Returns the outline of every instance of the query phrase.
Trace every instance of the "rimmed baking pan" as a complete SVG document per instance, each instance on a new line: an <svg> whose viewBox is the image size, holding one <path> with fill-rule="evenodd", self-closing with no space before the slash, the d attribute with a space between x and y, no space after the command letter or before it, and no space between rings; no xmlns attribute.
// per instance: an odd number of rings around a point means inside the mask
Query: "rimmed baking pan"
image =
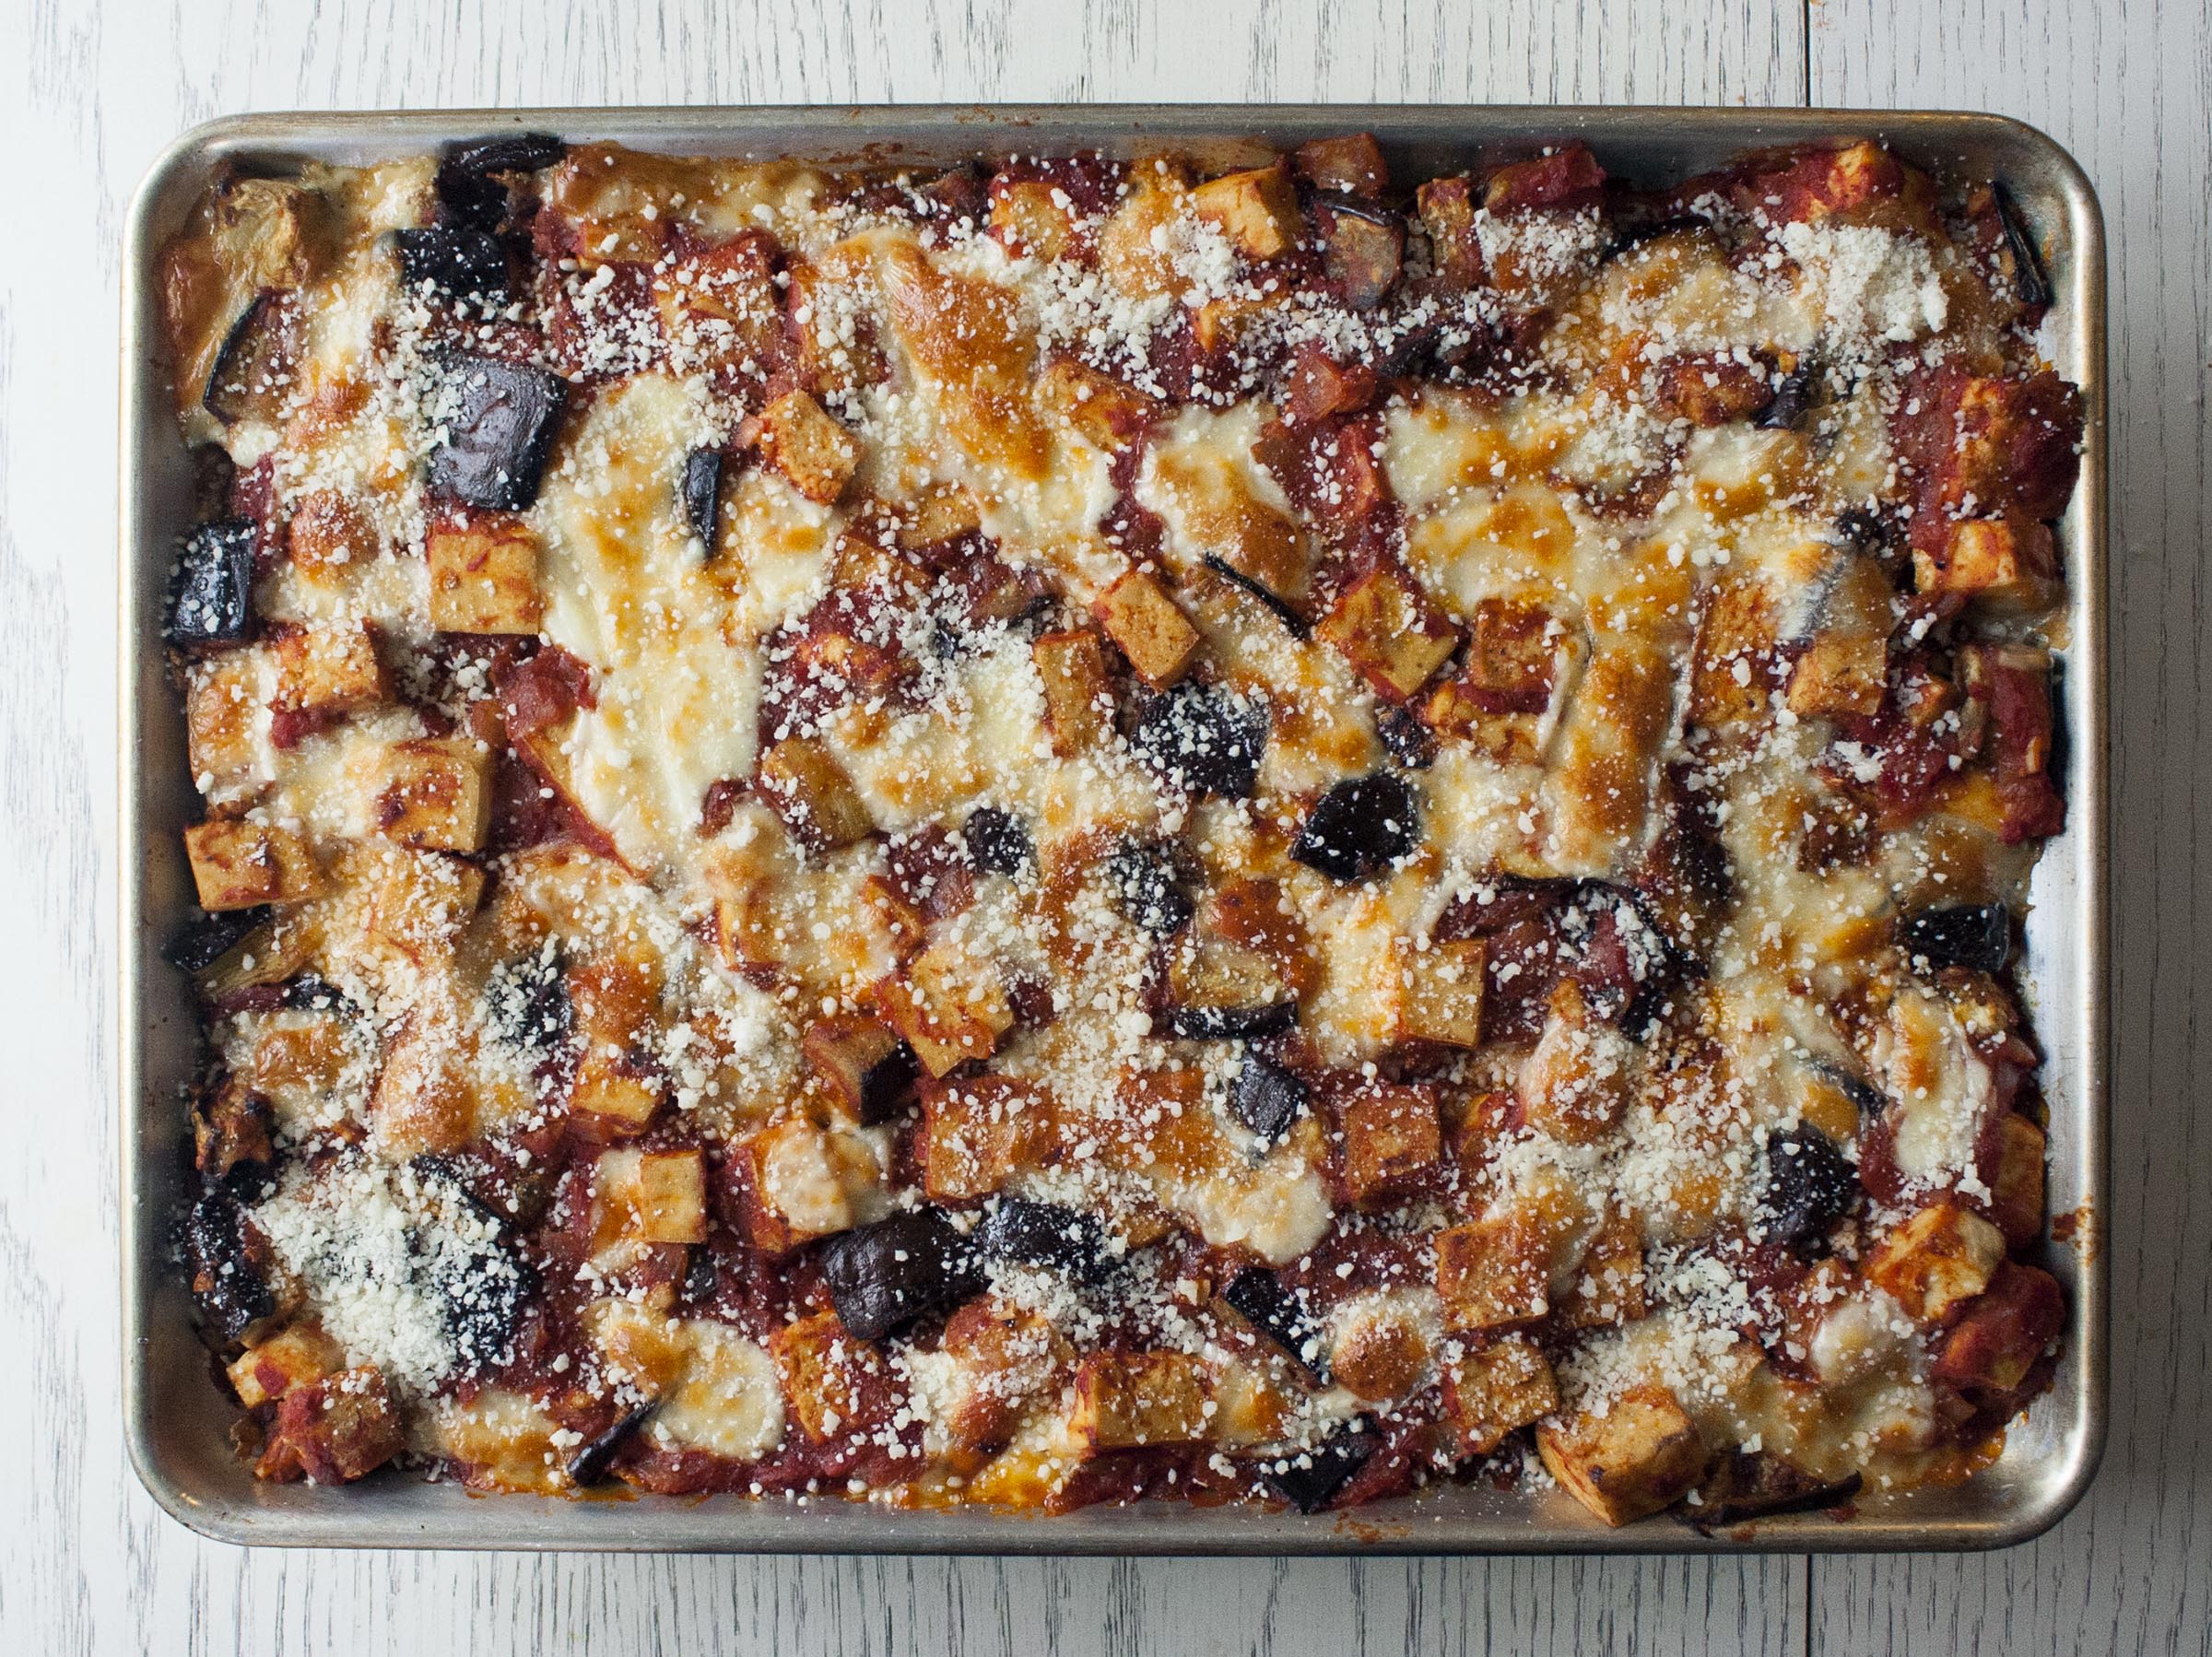
<svg viewBox="0 0 2212 1657"><path fill-rule="evenodd" d="M2107 1160L2106 434L2103 238L2096 195L2072 157L2030 126L1978 113L1630 108L1228 105L590 110L241 115L187 133L157 161L137 193L126 231L122 339L120 705L121 900L118 1064L125 1434L138 1475L166 1510L207 1536L259 1545L871 1553L1249 1554L1824 1551L1994 1547L2035 1536L2064 1516L2093 1477L2105 1434L2109 1299L2101 1252ZM1654 183L1712 168L1747 148L1844 135L1877 137L1943 179L2000 179L2037 238L2055 295L2043 348L2059 372L2081 385L2088 416L2081 479L2059 531L2069 578L2061 713L2070 735L2067 830L2048 845L2034 875L2022 979L2047 1055L2050 1212L2069 1217L2071 1239L2050 1252L2075 1314L2053 1387L2008 1434L1995 1462L1963 1485L1861 1498L1852 1518L1794 1514L1708 1537L1664 1517L1606 1531L1561 1493L1450 1486L1339 1515L1148 1503L1050 1517L977 1510L904 1512L848 1502L642 1498L620 1503L515 1496L477 1498L454 1485L390 1477L340 1489L258 1483L230 1449L231 1410L212 1382L168 1244L186 1160L180 1089L194 1064L195 1024L187 984L157 954L192 906L178 833L196 815L180 711L163 672L159 610L191 488L159 352L155 255L220 163L273 171L311 159L361 163L499 130L546 130L653 151L921 166L1021 151L1180 149L1225 166L1253 150L1353 130L1371 130L1408 175L1456 170L1568 136L1585 140L1611 173Z"/></svg>

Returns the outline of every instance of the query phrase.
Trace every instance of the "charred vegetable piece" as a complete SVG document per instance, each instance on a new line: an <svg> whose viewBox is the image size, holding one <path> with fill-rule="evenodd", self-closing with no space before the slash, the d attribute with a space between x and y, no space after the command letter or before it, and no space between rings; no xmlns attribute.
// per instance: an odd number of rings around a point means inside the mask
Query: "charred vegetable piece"
<svg viewBox="0 0 2212 1657"><path fill-rule="evenodd" d="M250 521L231 520L197 525L184 542L172 585L165 637L170 644L181 647L226 645L243 641L249 634L256 527Z"/></svg>
<svg viewBox="0 0 2212 1657"><path fill-rule="evenodd" d="M986 1260L1011 1262L1059 1270L1083 1283L1096 1284L1112 1275L1119 1263L1109 1251L1105 1230L1095 1216L1049 1204L1009 1195L1001 1197L995 1208L984 1217L975 1235L979 1251Z"/></svg>
<svg viewBox="0 0 2212 1657"><path fill-rule="evenodd" d="M1263 1141L1272 1143L1285 1134L1310 1099L1310 1088L1300 1077L1259 1054L1249 1052L1230 1088L1230 1107L1238 1119Z"/></svg>
<svg viewBox="0 0 2212 1657"><path fill-rule="evenodd" d="M1247 1006L1178 1006L1170 1010L1167 1022L1172 1033L1182 1039L1198 1040L1254 1040L1284 1031L1295 1024L1299 1009L1296 1001L1281 1000Z"/></svg>
<svg viewBox="0 0 2212 1657"><path fill-rule="evenodd" d="M427 483L431 496L488 510L523 511L535 500L566 401L567 382L545 370L468 354L454 354L443 362L445 441L431 452Z"/></svg>
<svg viewBox="0 0 2212 1657"><path fill-rule="evenodd" d="M170 938L161 947L161 958L171 965L191 974L206 970L273 915L274 911L266 906L244 910L212 913L204 911Z"/></svg>
<svg viewBox="0 0 2212 1657"><path fill-rule="evenodd" d="M451 225L396 229L392 232L404 282L412 289L427 282L453 297L503 301L508 294L509 274L505 250L497 237L484 230Z"/></svg>
<svg viewBox="0 0 2212 1657"><path fill-rule="evenodd" d="M1610 242L1603 257L1608 262L1647 242L1670 234L1710 228L1707 220L1691 215L1677 214L1635 221L1616 223Z"/></svg>
<svg viewBox="0 0 2212 1657"><path fill-rule="evenodd" d="M971 810L963 826L962 833L970 860L978 871L1017 876L1036 865L1036 851L1029 830L1018 817L998 807L983 805Z"/></svg>
<svg viewBox="0 0 2212 1657"><path fill-rule="evenodd" d="M1315 805L1290 851L1296 860L1335 879L1348 881L1365 877L1416 849L1420 834L1413 791L1403 779L1390 772L1377 772L1335 784Z"/></svg>
<svg viewBox="0 0 2212 1657"><path fill-rule="evenodd" d="M887 1026L866 1016L828 1016L812 1023L801 1043L806 1058L836 1087L864 1125L876 1125L900 1116L912 1102L922 1065L913 1049Z"/></svg>
<svg viewBox="0 0 2212 1657"><path fill-rule="evenodd" d="M1812 408L1816 396L1818 374L1811 363L1801 363L1775 382L1772 398L1753 422L1758 428L1769 429L1794 429L1800 426Z"/></svg>
<svg viewBox="0 0 2212 1657"><path fill-rule="evenodd" d="M711 559L716 552L723 456L718 450L704 448L692 451L687 456L682 482L682 498L686 517L694 535L702 543Z"/></svg>
<svg viewBox="0 0 2212 1657"><path fill-rule="evenodd" d="M1208 554L1202 560L1206 567L1253 595L1297 639L1303 640L1311 637L1311 627L1297 609L1253 577L1235 568L1223 558Z"/></svg>
<svg viewBox="0 0 2212 1657"><path fill-rule="evenodd" d="M202 401L207 412L227 426L254 416L274 419L279 417L282 392L288 380L298 337L297 314L284 292L265 288L246 307L225 337L210 370Z"/></svg>
<svg viewBox="0 0 2212 1657"><path fill-rule="evenodd" d="M1766 1174L1760 1205L1766 1219L1766 1238L1804 1255L1818 1252L1831 1228L1853 1207L1861 1190L1855 1168L1832 1141L1807 1123L1770 1131L1764 1141Z"/></svg>
<svg viewBox="0 0 2212 1657"><path fill-rule="evenodd" d="M250 1252L246 1239L244 1209L229 1190L219 1187L206 1191L187 1213L181 1229L181 1252L191 1275L192 1293L209 1328L224 1346L239 1342L254 1324L276 1311L275 1297Z"/></svg>
<svg viewBox="0 0 2212 1657"><path fill-rule="evenodd" d="M2047 308L2053 301L2053 292L2032 240L2006 190L2000 184L1991 185L2000 224L2011 259L2011 276L2020 302L2028 307Z"/></svg>
<svg viewBox="0 0 2212 1657"><path fill-rule="evenodd" d="M550 1056L561 1044L571 1029L572 1015L564 967L557 953L543 952L500 964L488 974L483 993L489 1028L500 1041L539 1063Z"/></svg>
<svg viewBox="0 0 2212 1657"><path fill-rule="evenodd" d="M836 1236L824 1244L820 1267L839 1317L853 1334L866 1341L879 1339L924 1316L959 1304L980 1287L971 1248L941 1209L933 1207L907 1213Z"/></svg>
<svg viewBox="0 0 2212 1657"><path fill-rule="evenodd" d="M2011 917L2005 904L1950 906L1924 910L1902 918L1896 927L1896 942L1911 956L1936 967L1960 966L1993 974L2002 971L2011 949Z"/></svg>
<svg viewBox="0 0 2212 1657"><path fill-rule="evenodd" d="M649 1418L658 1407L658 1400L635 1408L582 1446L568 1463L565 1470L570 1482L580 1488L598 1484L606 1478L616 1452Z"/></svg>
<svg viewBox="0 0 2212 1657"><path fill-rule="evenodd" d="M1316 193L1310 210L1323 248L1324 269L1354 310L1368 310L1380 303L1398 278L1402 267L1406 232L1402 217L1375 203L1347 194Z"/></svg>
<svg viewBox="0 0 2212 1657"><path fill-rule="evenodd" d="M442 222L489 231L500 229L509 206L507 187L495 174L533 171L557 163L565 153L565 143L551 135L525 134L451 143L443 147L435 183Z"/></svg>
<svg viewBox="0 0 2212 1657"><path fill-rule="evenodd" d="M1163 935L1176 932L1191 919L1194 907L1178 885L1172 863L1164 851L1156 846L1132 842L1117 848L1106 860L1105 874L1125 916L1142 930Z"/></svg>
<svg viewBox="0 0 2212 1657"><path fill-rule="evenodd" d="M1251 795L1271 722L1265 707L1247 701L1227 688L1184 681L1152 700L1140 718L1130 738L1141 757L1165 777L1189 793L1242 799Z"/></svg>
<svg viewBox="0 0 2212 1657"><path fill-rule="evenodd" d="M1817 1482L1771 1454L1736 1451L1724 1458L1708 1475L1700 1489L1700 1506L1677 1509L1678 1517L1704 1534L1760 1518L1834 1507L1853 1499L1861 1490L1864 1477L1855 1472L1837 1484Z"/></svg>
<svg viewBox="0 0 2212 1657"><path fill-rule="evenodd" d="M1222 1289L1222 1299L1252 1326L1277 1345L1318 1381L1326 1381L1326 1367L1319 1327L1297 1295L1273 1272L1259 1266L1242 1271Z"/></svg>
<svg viewBox="0 0 2212 1657"><path fill-rule="evenodd" d="M538 1287L538 1273L525 1262L496 1242L470 1251L461 1259L441 1254L438 1265L425 1275L425 1287L435 1297L445 1329L458 1357L461 1374L474 1377L512 1359L515 1334Z"/></svg>
<svg viewBox="0 0 2212 1657"><path fill-rule="evenodd" d="M1434 763L1439 751L1435 734L1410 707L1392 707L1382 711L1377 718L1377 734L1386 751L1402 766L1409 770L1426 770Z"/></svg>
<svg viewBox="0 0 2212 1657"><path fill-rule="evenodd" d="M705 1245L691 1245L688 1249L686 1267L682 1281L682 1298L694 1307L704 1307L712 1299L719 1286L720 1271L712 1248Z"/></svg>
<svg viewBox="0 0 2212 1657"><path fill-rule="evenodd" d="M1346 1426L1318 1447L1266 1464L1265 1478L1276 1492L1308 1515L1323 1510L1343 1487L1381 1448L1381 1437L1364 1418Z"/></svg>

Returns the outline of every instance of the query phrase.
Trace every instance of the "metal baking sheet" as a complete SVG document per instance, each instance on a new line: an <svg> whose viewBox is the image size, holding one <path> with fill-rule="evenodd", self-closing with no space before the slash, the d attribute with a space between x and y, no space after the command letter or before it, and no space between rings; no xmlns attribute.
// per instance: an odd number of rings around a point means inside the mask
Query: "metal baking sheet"
<svg viewBox="0 0 2212 1657"><path fill-rule="evenodd" d="M1018 106L507 111L236 116L189 132L157 161L137 193L126 233L122 362L119 1098L125 1434L137 1474L164 1510L209 1537L257 1545L765 1552L1248 1555L1968 1549L2006 1545L2046 1531L2079 1498L2094 1474L2106 1434L2109 1300L2103 1255L2107 1144L2106 430L2103 234L2096 195L2074 159L2034 128L1987 114L1650 108L1362 106ZM2057 295L2044 347L2058 370L2084 388L2088 429L2081 479L2060 531L2070 582L2062 712L2071 734L2068 824L2036 868L2024 979L2047 1055L2051 1213L2075 1216L2075 1240L2050 1252L2075 1313L2057 1379L1984 1472L1957 1487L1863 1498L1848 1521L1803 1514L1708 1538L1666 1517L1606 1530L1563 1494L1453 1486L1334 1516L1150 1502L1053 1517L980 1510L905 1512L846 1502L639 1498L629 1501L470 1496L455 1485L382 1477L347 1489L256 1483L229 1446L233 1407L213 1383L170 1256L169 1233L187 1160L179 1089L194 1059L194 1020L185 983L156 954L191 904L179 830L197 816L177 702L163 675L158 616L173 547L189 517L189 469L164 382L153 259L220 162L273 171L310 159L365 162L497 130L547 130L662 152L923 165L1021 151L1182 149L1218 163L1339 131L1372 130L1406 176L1456 170L1567 136L1584 139L1611 172L1653 183L1711 169L1747 148L1843 135L1877 136L1942 177L2001 179L2034 229Z"/></svg>

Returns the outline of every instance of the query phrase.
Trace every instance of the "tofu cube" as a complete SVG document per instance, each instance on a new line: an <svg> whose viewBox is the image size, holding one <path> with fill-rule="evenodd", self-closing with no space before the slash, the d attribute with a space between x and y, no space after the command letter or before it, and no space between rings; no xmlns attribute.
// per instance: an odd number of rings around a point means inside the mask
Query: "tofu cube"
<svg viewBox="0 0 2212 1657"><path fill-rule="evenodd" d="M1097 633L1086 629L1041 634L1032 644L1032 656L1042 683L1051 745L1056 757L1069 758L1095 745L1109 731L1115 704L1103 648Z"/></svg>
<svg viewBox="0 0 2212 1657"><path fill-rule="evenodd" d="M988 1295L967 1303L947 1321L939 1350L954 1362L954 1377L942 1410L944 1433L954 1450L971 1455L986 1453L1006 1444L1033 1401L1058 1388L1075 1363L1073 1349L1049 1320Z"/></svg>
<svg viewBox="0 0 2212 1657"><path fill-rule="evenodd" d="M241 1404L252 1410L279 1400L295 1388L315 1383L345 1366L344 1351L313 1323L296 1323L245 1351L228 1367L227 1375Z"/></svg>
<svg viewBox="0 0 2212 1657"><path fill-rule="evenodd" d="M258 824L241 817L211 820L185 829L184 840L200 905L210 912L238 910L271 903L294 902L324 895L325 879L306 840L294 830Z"/></svg>
<svg viewBox="0 0 2212 1657"><path fill-rule="evenodd" d="M888 1416L896 1393L895 1384L874 1345L852 1335L832 1309L782 1326L768 1340L788 1406L810 1441L818 1444L868 1431Z"/></svg>
<svg viewBox="0 0 2212 1657"><path fill-rule="evenodd" d="M626 1056L610 1055L597 1046L587 1046L578 1064L571 1093L571 1110L594 1119L602 1133L641 1134L651 1123L662 1102L665 1088L657 1078L641 1073Z"/></svg>
<svg viewBox="0 0 2212 1657"><path fill-rule="evenodd" d="M391 745L382 755L381 783L373 806L377 831L395 842L417 850L473 852L482 850L488 830L492 796L491 777L492 757L487 746L467 736L414 739Z"/></svg>
<svg viewBox="0 0 2212 1657"><path fill-rule="evenodd" d="M1094 1452L1198 1442L1206 1436L1211 1376L1198 1358L1176 1352L1095 1353L1077 1367L1067 1423L1069 1436Z"/></svg>
<svg viewBox="0 0 2212 1657"><path fill-rule="evenodd" d="M250 794L265 780L265 723L263 700L266 653L258 647L231 649L191 665L186 672L185 706L189 761L194 784L211 801Z"/></svg>
<svg viewBox="0 0 2212 1657"><path fill-rule="evenodd" d="M1994 1171L1988 1181L1992 1192L1991 1216L2010 1247L2022 1247L2035 1240L2042 1231L2045 1204L2047 1134L2035 1122L2017 1112L2006 1112L1996 1123L1997 1140Z"/></svg>
<svg viewBox="0 0 2212 1657"><path fill-rule="evenodd" d="M854 1134L827 1128L801 1117L792 1117L751 1135L734 1153L741 1227L756 1248L778 1256L806 1242L842 1231L878 1216L885 1205L883 1170L869 1142Z"/></svg>
<svg viewBox="0 0 2212 1657"><path fill-rule="evenodd" d="M1456 1433L1458 1454L1465 1459L1492 1454L1510 1434L1558 1411L1559 1397L1552 1367L1534 1341L1523 1334L1509 1334L1481 1345L1471 1345L1445 1369L1442 1399L1446 1415Z"/></svg>
<svg viewBox="0 0 2212 1657"><path fill-rule="evenodd" d="M1198 186L1192 195L1196 216L1219 229L1244 257L1257 262L1279 258L1296 247L1304 225L1288 166L1279 161L1268 167L1229 174Z"/></svg>
<svg viewBox="0 0 2212 1657"><path fill-rule="evenodd" d="M365 623L350 626L305 628L284 636L277 644L277 706L299 712L336 715L373 707L386 699L386 680L372 635Z"/></svg>
<svg viewBox="0 0 2212 1657"><path fill-rule="evenodd" d="M1435 1164L1441 1153L1441 1129L1435 1095L1420 1087L1378 1081L1362 1086L1343 1106L1341 1123L1342 1145L1341 1184L1347 1200L1358 1205L1385 1195Z"/></svg>
<svg viewBox="0 0 2212 1657"><path fill-rule="evenodd" d="M759 777L762 795L795 840L818 853L853 843L874 832L875 824L849 775L826 746L811 738L791 737L772 745L759 760Z"/></svg>
<svg viewBox="0 0 2212 1657"><path fill-rule="evenodd" d="M379 1467L406 1447L405 1427L383 1378L375 1367L361 1365L293 1390L277 1404L277 1414L265 1449L254 1468L257 1476L277 1482L304 1477L321 1485L350 1482Z"/></svg>
<svg viewBox="0 0 2212 1657"><path fill-rule="evenodd" d="M1987 612L2008 615L2044 609L2056 603L2060 594L2058 557L2052 531L2044 523L2017 519L1966 519L1951 524L1941 553L1914 551L1915 587L1924 594L1965 596Z"/></svg>
<svg viewBox="0 0 2212 1657"><path fill-rule="evenodd" d="M759 444L763 464L782 476L809 500L832 505L841 498L859 464L859 444L806 391L793 390L777 399L759 413Z"/></svg>
<svg viewBox="0 0 2212 1657"><path fill-rule="evenodd" d="M1575 979L1565 978L1555 987L1544 1028L1536 1045L1520 1066L1516 1089L1530 1125L1567 1144L1592 1144L1612 1131L1627 1111L1639 1058L1635 1046L1618 1028L1591 1013Z"/></svg>
<svg viewBox="0 0 2212 1657"><path fill-rule="evenodd" d="M603 1151L594 1167L594 1235L601 1240L670 1244L699 1243L706 1240L705 1172L701 1151L646 1152L630 1147Z"/></svg>
<svg viewBox="0 0 2212 1657"><path fill-rule="evenodd" d="M931 1076L942 1077L966 1060L988 1057L1015 1019L1004 984L994 969L977 967L956 946L940 941L909 962L902 975L880 981L873 991L881 1013L913 1050Z"/></svg>
<svg viewBox="0 0 2212 1657"><path fill-rule="evenodd" d="M1610 1207L1583 1257L1579 1275L1560 1307L1561 1320L1569 1327L1577 1329L1613 1326L1640 1319L1648 1314L1641 1223L1634 1215L1622 1207Z"/></svg>
<svg viewBox="0 0 2212 1657"><path fill-rule="evenodd" d="M1350 1298L1331 1314L1327 1369L1333 1381L1366 1402L1379 1402L1407 1396L1429 1379L1432 1357L1430 1331L1433 1327L1432 1307L1425 1291L1374 1290Z"/></svg>
<svg viewBox="0 0 2212 1657"><path fill-rule="evenodd" d="M2065 1325L2065 1295L2050 1273L2007 1262L1999 1265L1987 1290L1972 1302L1945 1341L1931 1372L1937 1379L1954 1386L1985 1392L2010 1393L2022 1386Z"/></svg>
<svg viewBox="0 0 2212 1657"><path fill-rule="evenodd" d="M1605 1415L1586 1415L1566 1424L1542 1423L1537 1428L1538 1449L1545 1465L1565 1488L1607 1525L1619 1526L1665 1508L1687 1493L1702 1475L1709 1456L1698 1429L1670 1391L1655 1383L1638 1387L1614 1399Z"/></svg>
<svg viewBox="0 0 2212 1657"><path fill-rule="evenodd" d="M937 1202L971 1202L994 1193L1018 1172L1036 1165L1052 1142L1054 1125L1052 1098L1035 1084L1007 1075L982 1075L945 1082L929 1081L922 1087L923 1115L919 1148L925 1193Z"/></svg>
<svg viewBox="0 0 2212 1657"><path fill-rule="evenodd" d="M539 546L535 533L519 519L504 514L479 511L459 521L443 521L431 524L426 538L431 625L443 632L533 636L540 628L543 607L539 579Z"/></svg>
<svg viewBox="0 0 2212 1657"><path fill-rule="evenodd" d="M286 541L288 560L312 582L320 585L335 585L348 568L376 557L381 550L381 538L360 508L346 495L331 489L315 489L302 496L289 521Z"/></svg>
<svg viewBox="0 0 2212 1657"><path fill-rule="evenodd" d="M1900 1303L1909 1315L1924 1325L1939 1324L1953 1308L1984 1291L2005 1254L2005 1240L1996 1226L1955 1202L1946 1200L1923 1208L1881 1240L1865 1263L1865 1276Z"/></svg>
<svg viewBox="0 0 2212 1657"><path fill-rule="evenodd" d="M1395 704L1405 702L1451 657L1458 643L1458 631L1435 612L1410 579L1387 569L1379 569L1353 582L1316 629L1320 637L1335 646L1378 693Z"/></svg>
<svg viewBox="0 0 2212 1657"><path fill-rule="evenodd" d="M1200 643L1200 635L1154 577L1134 569L1120 576L1100 597L1093 608L1105 630L1142 678L1156 690L1171 686L1185 673Z"/></svg>
<svg viewBox="0 0 2212 1657"><path fill-rule="evenodd" d="M1410 940L1395 939L1384 958L1382 992L1394 1042L1429 1041L1469 1051L1481 1045L1481 1021L1486 958L1486 942L1479 939L1431 941L1426 948L1416 947Z"/></svg>
<svg viewBox="0 0 2212 1657"><path fill-rule="evenodd" d="M1039 377L1037 395L1041 406L1091 444L1112 455L1138 440L1163 412L1160 403L1072 357L1053 358Z"/></svg>
<svg viewBox="0 0 2212 1657"><path fill-rule="evenodd" d="M1473 1222L1441 1231L1436 1238L1436 1287L1442 1304L1445 1328L1456 1332L1481 1332L1510 1329L1538 1322L1550 1311L1552 1234L1533 1205L1516 1203L1504 1205Z"/></svg>

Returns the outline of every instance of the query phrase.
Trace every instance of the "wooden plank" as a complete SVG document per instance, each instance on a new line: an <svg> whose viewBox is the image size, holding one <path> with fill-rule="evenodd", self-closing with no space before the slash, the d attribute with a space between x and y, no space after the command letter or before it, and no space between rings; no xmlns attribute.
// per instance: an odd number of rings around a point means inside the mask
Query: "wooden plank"
<svg viewBox="0 0 2212 1657"><path fill-rule="evenodd" d="M0 1369L0 1411L26 1447L0 1500L0 1620L13 1650L121 1652L710 1651L1032 1652L1046 1643L1070 1651L1794 1651L1801 1648L1803 1561L873 1561L242 1552L204 1544L154 1510L124 1465L115 1421L113 1134L107 1108L110 943L88 917L110 913L119 849L112 841L113 587L106 434L112 431L117 229L136 176L175 133L208 115L251 108L601 102L1045 99L1797 101L1804 65L1803 13L1794 0L1630 0L1336 8L1311 0L1078 0L1064 5L998 0L767 0L737 6L700 0L489 0L462 7L429 0L186 0L97 9L0 0L0 132L11 154L35 157L54 217L36 232L35 255L0 263L0 852L18 876L1 885L0 1039L13 1084L0 1099L11 1154L0 1161L0 1317L21 1356Z"/></svg>
<svg viewBox="0 0 2212 1657"><path fill-rule="evenodd" d="M2113 1193L2109 1242L2113 1285L2113 1418L2101 1475L2082 1507L2043 1540L2003 1554L1955 1559L1821 1560L1813 1567L1813 1639L1819 1652L2212 1651L2212 1257L2203 1241L2212 1216L2212 1128L2194 1097L2212 1052L2212 1029L2198 1017L2212 963L2199 909L2212 871L2212 815L2199 809L2212 756L2212 687L2203 672L2212 619L2203 580L2207 469L2206 327L2212 299L2212 134L2204 116L2212 79L2202 6L2087 6L2053 0L1831 0L1812 10L1812 87L1815 102L1990 109L2030 121L2072 148L2101 192L2110 245L2115 785Z"/></svg>

